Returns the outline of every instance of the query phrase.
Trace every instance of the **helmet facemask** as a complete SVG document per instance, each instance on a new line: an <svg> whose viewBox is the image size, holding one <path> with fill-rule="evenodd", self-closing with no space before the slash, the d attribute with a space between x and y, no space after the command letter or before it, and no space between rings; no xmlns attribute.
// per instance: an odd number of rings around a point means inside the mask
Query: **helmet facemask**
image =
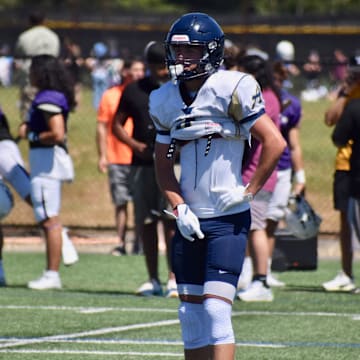
<svg viewBox="0 0 360 360"><path fill-rule="evenodd" d="M205 44L177 43L166 44L166 50L167 54L166 61L170 73L172 78L178 80L190 80L202 77L207 76L216 71L216 68L212 65L211 60L211 55L209 51L209 44ZM181 51L176 49L183 47L182 48L190 47L198 49L202 49L199 55L195 57L182 56Z"/></svg>

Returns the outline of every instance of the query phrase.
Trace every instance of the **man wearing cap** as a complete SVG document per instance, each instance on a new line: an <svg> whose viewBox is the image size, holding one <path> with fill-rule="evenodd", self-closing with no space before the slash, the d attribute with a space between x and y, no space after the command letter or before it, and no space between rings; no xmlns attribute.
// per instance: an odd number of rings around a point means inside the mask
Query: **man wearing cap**
<svg viewBox="0 0 360 360"><path fill-rule="evenodd" d="M332 136L333 142L338 148L335 164L335 170L333 188L334 208L340 212L340 228L341 270L335 278L322 284L323 288L327 291L354 291L356 287L353 275L353 265L352 230L355 229L359 238L359 212L356 217L354 211L359 211L360 195L359 187L360 171L360 140L359 136L360 124L360 55L356 54L349 59L348 70L348 76L335 101L326 112L325 117L325 123L329 126L336 126Z"/></svg>
<svg viewBox="0 0 360 360"><path fill-rule="evenodd" d="M132 160L133 196L136 231L143 244L144 252L149 279L138 289L136 293L143 296L154 295L162 295L162 290L158 273L158 247L157 224L163 209L167 207L166 201L157 184L155 173L153 156L156 132L148 111L149 94L163 83L169 80L168 71L165 65L165 51L163 45L153 41L148 44L145 48L144 54L148 72L144 78L130 84L125 88L116 113L113 124L113 132L118 139L129 146L133 152ZM165 239L167 246L167 255L169 271L169 279L167 285L167 297L177 297L175 277L171 270L170 257L170 242L176 225L173 220L162 218L165 234ZM128 117L132 117L134 125L132 138L124 129L124 125Z"/></svg>
<svg viewBox="0 0 360 360"><path fill-rule="evenodd" d="M28 19L30 27L19 35L15 45L16 65L20 71L20 99L19 103L21 120L25 121L27 118L27 114L30 108L31 102L35 95L36 89L30 85L28 77L31 60L33 56L46 54L58 57L60 53L60 39L58 35L45 24L45 15L40 11L35 11L30 13Z"/></svg>

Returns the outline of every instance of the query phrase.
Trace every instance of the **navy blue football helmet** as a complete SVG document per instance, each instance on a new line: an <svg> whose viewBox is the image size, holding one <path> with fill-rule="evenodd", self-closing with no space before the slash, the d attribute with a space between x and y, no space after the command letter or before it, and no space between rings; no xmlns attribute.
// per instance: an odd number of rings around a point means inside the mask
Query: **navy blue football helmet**
<svg viewBox="0 0 360 360"><path fill-rule="evenodd" d="M165 43L166 53L166 63L169 69L171 76L177 80L188 80L210 75L217 70L223 61L224 47L224 34L221 28L213 18L203 13L189 13L184 15L174 22L167 35ZM203 49L203 55L201 59L177 59L174 48L177 45L201 46ZM192 70L184 70L184 65L197 63L196 69Z"/></svg>

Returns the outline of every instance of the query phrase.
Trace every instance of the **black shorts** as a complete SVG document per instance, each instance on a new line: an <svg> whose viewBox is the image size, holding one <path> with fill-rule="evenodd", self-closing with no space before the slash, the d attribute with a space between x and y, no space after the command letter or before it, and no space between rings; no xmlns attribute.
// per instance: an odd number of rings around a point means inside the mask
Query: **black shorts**
<svg viewBox="0 0 360 360"><path fill-rule="evenodd" d="M348 171L336 170L334 176L333 190L333 194L334 208L340 211L347 212L349 199L350 195L350 172Z"/></svg>

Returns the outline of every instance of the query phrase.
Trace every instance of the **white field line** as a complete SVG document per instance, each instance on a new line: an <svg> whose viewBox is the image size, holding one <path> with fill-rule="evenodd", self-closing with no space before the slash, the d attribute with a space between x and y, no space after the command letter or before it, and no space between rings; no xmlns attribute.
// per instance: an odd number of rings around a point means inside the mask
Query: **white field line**
<svg viewBox="0 0 360 360"><path fill-rule="evenodd" d="M112 345L150 345L173 346L183 346L183 342L174 340L175 341L165 340L162 341L158 340L142 340L120 339L77 339L73 340L65 339L60 339L56 340L47 341L50 343L60 343L83 344L89 344ZM236 346L241 347L256 347L277 348L281 348L286 347L286 345L278 344L269 344L247 343L236 343ZM10 341L16 342L22 339L18 338L9 338L5 341L12 342ZM6 351L6 350L0 350L0 353ZM10 351L18 351L16 350L9 350Z"/></svg>
<svg viewBox="0 0 360 360"><path fill-rule="evenodd" d="M179 320L166 320L157 322L137 324L124 326L105 328L69 334L56 335L16 341L12 341L9 339L5 342L0 344L0 349L4 349L20 346L56 341L88 336L102 335L110 333L123 332L136 329L141 329L162 326L166 326L178 324ZM359 314L330 313L322 312L282 312L260 311L239 311L237 312L233 312L233 317L255 315L280 316L317 316L346 317L351 317L359 321ZM78 311L88 313L86 310L94 309L95 310L104 308L65 307L50 306L46 307L38 306L0 306L0 309L20 309L53 310L60 311L58 310ZM175 312L175 310L150 308L106 308L108 310L105 311L135 311L139 312L143 311L148 312Z"/></svg>
<svg viewBox="0 0 360 360"><path fill-rule="evenodd" d="M42 310L65 311L72 311L87 314L110 311L119 312L134 312L141 313L139 312L160 313L177 313L177 309L151 308L111 307L82 307L60 306L48 306L6 305L0 305L0 309L15 310ZM349 317L355 320L360 320L360 313L346 313L324 312L289 312L267 311L234 311L232 315L237 316L257 315L264 316L308 316L331 317Z"/></svg>
<svg viewBox="0 0 360 360"><path fill-rule="evenodd" d="M5 306L0 305L0 309L15 310L42 310L65 311L73 311L81 313L94 313L111 311L122 312L135 312L140 313L138 312L165 313L177 313L177 309L151 308L134 308L128 307L124 308L120 307L82 307L60 306L43 306L13 305L3 305Z"/></svg>
<svg viewBox="0 0 360 360"><path fill-rule="evenodd" d="M177 320L166 320L162 321L147 323L137 324L124 326L105 328L100 329L81 332L69 334L65 334L49 336L31 339L21 340L17 342L9 342L0 344L0 349L5 348L34 344L43 343L55 340L74 338L88 336L102 335L110 333L124 332L129 330L142 329L161 326L166 326L178 324L180 322Z"/></svg>
<svg viewBox="0 0 360 360"><path fill-rule="evenodd" d="M62 349L56 350L32 350L30 349L16 350L0 350L0 353L9 353L32 354L65 354L82 355L89 354L87 355L121 356L125 356L158 357L172 357L183 358L183 353L176 353L162 352L164 353L156 352L133 352L111 351L99 351L93 350L95 351L81 350L66 350Z"/></svg>

